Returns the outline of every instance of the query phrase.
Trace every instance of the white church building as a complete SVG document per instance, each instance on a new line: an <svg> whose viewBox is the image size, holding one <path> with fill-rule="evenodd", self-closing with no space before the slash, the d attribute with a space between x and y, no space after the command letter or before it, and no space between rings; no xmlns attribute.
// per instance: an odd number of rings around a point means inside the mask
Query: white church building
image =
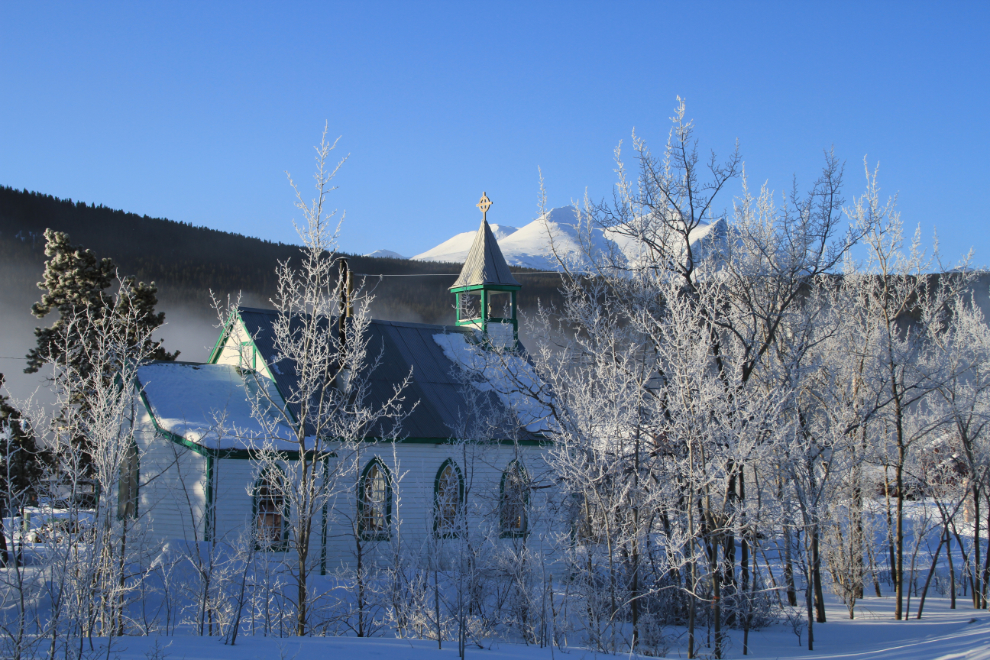
<svg viewBox="0 0 990 660"><path fill-rule="evenodd" d="M352 561L355 531L367 545L384 547L400 527L404 544L441 543L454 532L454 522L463 509L471 526L484 527L501 543L518 543L547 529L545 519L553 504L545 459L548 447L546 410L483 364L492 344L508 349L498 359L516 371L513 381L539 385L517 335L517 295L521 287L509 270L485 216L459 277L450 290L456 298L457 321L451 326L372 320L368 328L368 355L381 355L380 365L370 375L369 406L393 393L395 384L412 375L403 397L416 407L403 419L398 442L383 442L370 437L363 443L350 490L338 497L332 511L326 511L309 549L325 573ZM136 446L123 472L119 496L123 514L139 517L150 541L162 545L173 539L188 541L232 541L251 533L260 551L283 552L289 549L291 503L280 502L259 471L257 439L266 432L256 418L259 382L274 400L286 401L296 385L294 369L276 359L273 337L274 310L242 307L233 314L205 364L155 362L139 367L135 427ZM507 420L490 438L468 443L457 437L470 423L479 400L500 419ZM298 445L268 433L267 438L287 463L298 459Z"/></svg>

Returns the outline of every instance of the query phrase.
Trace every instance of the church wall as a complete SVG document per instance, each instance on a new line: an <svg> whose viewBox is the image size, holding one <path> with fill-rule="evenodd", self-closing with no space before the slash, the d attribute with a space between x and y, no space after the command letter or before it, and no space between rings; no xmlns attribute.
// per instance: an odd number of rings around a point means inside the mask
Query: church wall
<svg viewBox="0 0 990 660"><path fill-rule="evenodd" d="M215 493L214 508L216 540L233 543L237 541L242 535L251 534L254 513L253 508L253 489L257 476L257 463L251 460L226 458L214 460Z"/></svg>
<svg viewBox="0 0 990 660"><path fill-rule="evenodd" d="M206 495L205 484L206 458L157 434L156 430L146 409L141 405L137 421L135 436L139 452L140 477L139 494L139 515L151 538L158 541L176 538L188 540L202 540Z"/></svg>
<svg viewBox="0 0 990 660"><path fill-rule="evenodd" d="M480 539L487 529L500 545L520 544L520 539L498 538L500 487L503 473L514 459L521 462L534 485L550 485L542 447L467 443L463 445L412 443L391 444L362 444L357 469L350 472L329 518L326 551L326 567L329 572L355 562L355 541L351 526L357 515L357 481L370 461L378 457L391 474L393 487L391 540L363 542L366 563L388 563L396 540L400 540L406 557L428 557L448 541L434 537L434 504L436 476L444 462L452 458L463 477L472 537ZM158 434L145 408L140 405L135 435L140 453L139 511L151 542L160 543L173 539L203 541L205 527L207 458ZM211 528L218 542L235 542L242 534L251 533L254 515L253 489L257 476L257 462L248 459L214 458L212 468L215 486ZM525 543L534 549L547 540L554 488L532 490L528 507L529 531ZM319 520L315 522L311 556L319 562L322 541Z"/></svg>
<svg viewBox="0 0 990 660"><path fill-rule="evenodd" d="M329 572L343 565L353 565L356 551L351 522L357 514L356 482L367 464L377 456L387 467L393 478L392 535L390 541L364 541L365 559L374 562L388 562L396 540L401 540L404 555L426 559L449 541L434 538L434 489L438 470L448 458L455 461L464 479L471 534L478 540L487 528L494 530L494 536L498 538L500 487L503 472L513 460L519 460L535 483L547 483L543 448L529 446L519 447L496 445L462 447L444 444L398 444L394 452L391 445L370 445L362 450L358 474L350 476L354 485L347 497L341 497L328 530L327 567ZM552 496L552 488L532 492L528 509L530 526L526 542L531 548L542 542L550 530L550 517L546 499ZM518 544L522 540L505 538L497 541L499 545Z"/></svg>

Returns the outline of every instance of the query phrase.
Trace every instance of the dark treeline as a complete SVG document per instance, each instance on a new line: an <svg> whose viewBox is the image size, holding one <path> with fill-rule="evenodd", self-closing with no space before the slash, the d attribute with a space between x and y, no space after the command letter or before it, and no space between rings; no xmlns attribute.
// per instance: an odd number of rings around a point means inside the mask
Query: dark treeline
<svg viewBox="0 0 990 660"><path fill-rule="evenodd" d="M44 230L49 228L69 234L72 242L92 250L97 257L112 257L122 273L157 283L159 301L166 304L187 304L206 308L210 289L221 296L243 292L251 304L263 304L274 294L276 262L299 258L299 246L259 239L166 219L143 216L98 205L0 186L0 287L35 299L44 261ZM374 275L407 275L449 273L450 277L430 277L366 278L366 284L374 289L375 301L373 311L376 317L437 323L453 323L453 296L447 292L460 269L460 264L425 262L347 255L353 272ZM535 273L521 278L520 309L535 313L537 300L558 303L559 276L525 269L512 269L517 273Z"/></svg>

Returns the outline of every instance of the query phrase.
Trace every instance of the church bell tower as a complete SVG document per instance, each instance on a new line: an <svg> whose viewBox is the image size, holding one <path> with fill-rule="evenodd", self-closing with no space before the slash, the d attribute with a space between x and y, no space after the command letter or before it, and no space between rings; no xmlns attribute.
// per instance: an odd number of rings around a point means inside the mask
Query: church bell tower
<svg viewBox="0 0 990 660"><path fill-rule="evenodd" d="M469 326L480 330L494 343L507 347L515 346L518 335L517 306L517 294L521 286L511 273L494 235L487 222L487 212L493 203L484 192L477 206L483 213L481 224L458 279L450 289L456 296L457 326Z"/></svg>

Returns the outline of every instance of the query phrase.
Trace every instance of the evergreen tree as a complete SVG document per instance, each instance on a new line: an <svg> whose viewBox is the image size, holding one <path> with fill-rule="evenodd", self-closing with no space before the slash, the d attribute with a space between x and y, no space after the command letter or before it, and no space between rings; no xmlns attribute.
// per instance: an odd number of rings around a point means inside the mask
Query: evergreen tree
<svg viewBox="0 0 990 660"><path fill-rule="evenodd" d="M32 315L42 319L54 310L60 315L49 328L35 328L37 346L28 353L26 373L36 373L45 363L58 362L72 366L75 372L84 376L92 375L87 356L95 334L105 331L107 327L129 313L136 312L139 321L132 334L137 342L138 336L147 337L164 322L164 313L155 313L157 288L154 283L146 284L130 276L118 279L116 266L110 258L98 259L91 251L71 244L68 234L47 229L45 233L47 259L42 282L37 285L44 291L40 301L32 306ZM179 354L165 351L162 342L144 338L143 352L156 360L173 361ZM114 298L107 290L118 280L123 305L114 306Z"/></svg>

